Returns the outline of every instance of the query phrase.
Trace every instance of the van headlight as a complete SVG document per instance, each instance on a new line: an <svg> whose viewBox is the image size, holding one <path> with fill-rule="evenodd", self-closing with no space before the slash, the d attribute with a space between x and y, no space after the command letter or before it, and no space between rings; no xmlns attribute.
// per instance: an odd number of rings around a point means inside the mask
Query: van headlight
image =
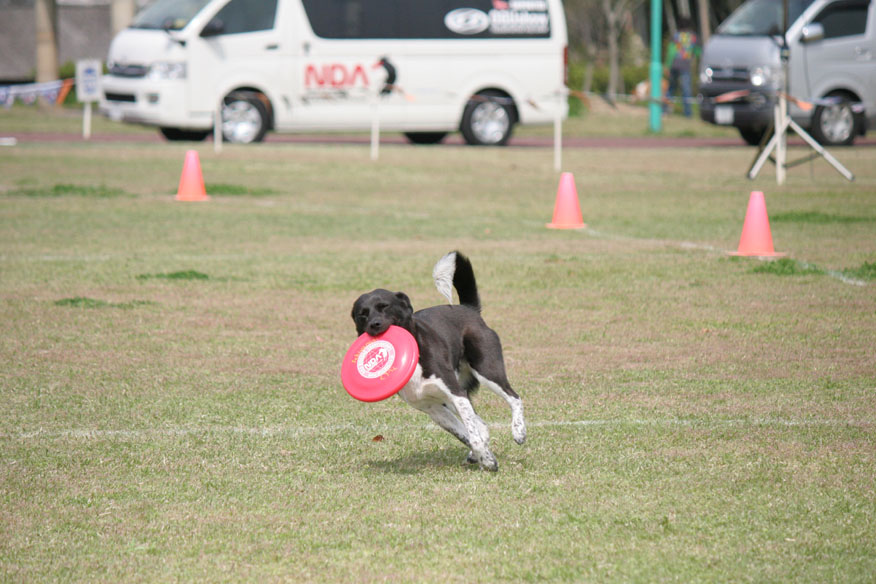
<svg viewBox="0 0 876 584"><path fill-rule="evenodd" d="M779 77L773 70L768 67L758 67L750 70L750 81L753 86L758 87L762 87L770 85L778 85Z"/></svg>
<svg viewBox="0 0 876 584"><path fill-rule="evenodd" d="M186 64L178 62L156 62L151 65L148 72L147 77L154 80L172 80L185 79L187 76Z"/></svg>

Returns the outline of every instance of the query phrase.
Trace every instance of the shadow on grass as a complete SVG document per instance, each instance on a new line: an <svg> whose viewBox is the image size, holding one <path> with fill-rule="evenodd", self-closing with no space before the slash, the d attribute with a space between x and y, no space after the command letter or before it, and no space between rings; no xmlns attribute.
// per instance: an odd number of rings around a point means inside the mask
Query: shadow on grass
<svg viewBox="0 0 876 584"><path fill-rule="evenodd" d="M372 469L383 472L404 475L412 475L431 470L449 470L476 471L480 470L477 464L469 464L465 462L468 451L461 447L448 446L439 450L424 450L393 459L368 461L367 466Z"/></svg>

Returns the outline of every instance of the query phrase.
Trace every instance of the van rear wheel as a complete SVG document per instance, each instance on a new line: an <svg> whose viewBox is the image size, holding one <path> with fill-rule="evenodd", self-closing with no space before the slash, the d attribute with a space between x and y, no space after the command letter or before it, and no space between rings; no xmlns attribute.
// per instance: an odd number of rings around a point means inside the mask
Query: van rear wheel
<svg viewBox="0 0 876 584"><path fill-rule="evenodd" d="M269 119L268 108L260 95L250 91L235 91L224 98L222 109L222 133L225 141L233 143L250 143L262 141L269 127Z"/></svg>
<svg viewBox="0 0 876 584"><path fill-rule="evenodd" d="M510 98L494 91L484 91L471 97L465 108L461 122L460 129L466 142L471 145L506 145L510 138L515 120Z"/></svg>

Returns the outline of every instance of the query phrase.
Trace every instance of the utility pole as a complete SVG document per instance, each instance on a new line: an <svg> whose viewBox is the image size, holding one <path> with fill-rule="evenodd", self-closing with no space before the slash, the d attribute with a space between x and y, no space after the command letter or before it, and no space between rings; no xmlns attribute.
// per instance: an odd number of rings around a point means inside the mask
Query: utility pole
<svg viewBox="0 0 876 584"><path fill-rule="evenodd" d="M662 54L662 5L661 0L651 0L651 37L650 41L651 51L650 76L651 92L651 99L649 107L649 127L651 132L660 133L662 129L662 81L663 77Z"/></svg>

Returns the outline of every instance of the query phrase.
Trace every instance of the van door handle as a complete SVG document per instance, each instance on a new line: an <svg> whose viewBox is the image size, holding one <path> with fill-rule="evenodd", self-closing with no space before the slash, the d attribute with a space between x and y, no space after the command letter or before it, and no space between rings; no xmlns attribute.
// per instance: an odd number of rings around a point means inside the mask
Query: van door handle
<svg viewBox="0 0 876 584"><path fill-rule="evenodd" d="M856 56L858 60L862 60L869 61L871 58L871 52L869 48L865 47L856 47L855 50Z"/></svg>
<svg viewBox="0 0 876 584"><path fill-rule="evenodd" d="M265 46L265 50L276 50L279 48L279 44L277 43L272 43Z"/></svg>

